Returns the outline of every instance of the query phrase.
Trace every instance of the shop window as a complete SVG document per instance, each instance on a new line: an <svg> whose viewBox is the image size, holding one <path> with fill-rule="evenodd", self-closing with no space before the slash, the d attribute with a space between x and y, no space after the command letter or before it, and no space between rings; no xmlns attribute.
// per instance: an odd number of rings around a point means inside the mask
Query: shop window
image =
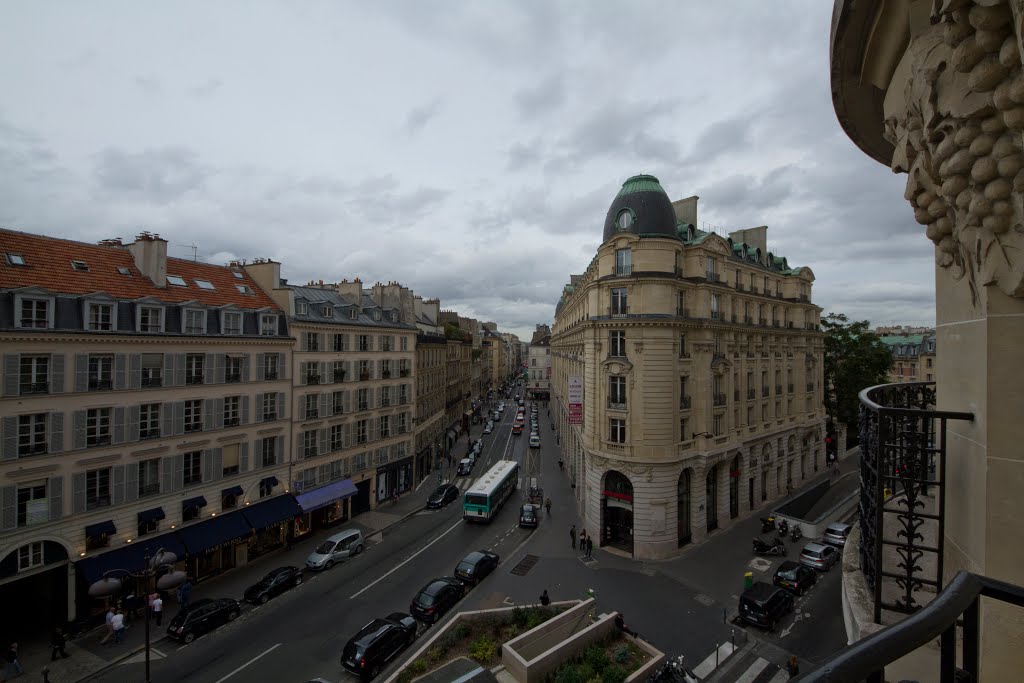
<svg viewBox="0 0 1024 683"><path fill-rule="evenodd" d="M137 536L140 537L155 533L159 530L159 519L151 519L153 520L140 521L137 526Z"/></svg>

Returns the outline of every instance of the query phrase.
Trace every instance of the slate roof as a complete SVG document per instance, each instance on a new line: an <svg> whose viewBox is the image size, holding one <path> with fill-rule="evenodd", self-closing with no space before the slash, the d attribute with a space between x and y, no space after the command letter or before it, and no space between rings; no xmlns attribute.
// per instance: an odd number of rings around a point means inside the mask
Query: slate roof
<svg viewBox="0 0 1024 683"><path fill-rule="evenodd" d="M405 330L417 330L416 325L389 320L391 312L398 309L377 306L370 295L362 294L362 310L355 320L349 317L354 304L335 290L316 287L309 287L289 285L297 302L302 301L307 303L307 314L293 314L292 319L298 322L305 322L319 324L350 326L366 326ZM335 310L330 317L323 314L324 308L329 304ZM374 320L373 313L376 309L382 312L381 320Z"/></svg>
<svg viewBox="0 0 1024 683"><path fill-rule="evenodd" d="M195 302L211 306L234 305L243 309L281 309L243 270L172 257L167 257L167 274L183 277L188 286L182 287L169 284L162 289L140 273L127 246L93 244L4 229L0 229L0 291L35 286L56 294L81 295L103 292L114 298L131 300L150 297L166 303ZM11 265L7 254L18 254L24 258L25 266ZM72 260L84 262L89 270L80 271L71 267ZM198 279L210 282L215 289L202 289L194 282ZM242 294L236 285L247 285L252 294ZM119 272L119 268L127 269L128 275Z"/></svg>

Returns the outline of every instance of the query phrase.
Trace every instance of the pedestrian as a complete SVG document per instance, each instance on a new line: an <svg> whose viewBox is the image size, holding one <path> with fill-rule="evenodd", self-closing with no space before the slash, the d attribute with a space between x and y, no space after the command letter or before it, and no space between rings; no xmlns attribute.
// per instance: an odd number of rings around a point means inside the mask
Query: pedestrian
<svg viewBox="0 0 1024 683"><path fill-rule="evenodd" d="M68 658L69 656L65 650L66 637L61 627L57 626L53 630L51 634L51 644L52 648L51 655L51 661L55 661L59 652L62 658Z"/></svg>
<svg viewBox="0 0 1024 683"><path fill-rule="evenodd" d="M100 642L101 645L108 642L114 634L112 626L112 620L115 614L115 610L113 606L110 606L105 616L105 621L107 629L106 632Z"/></svg>
<svg viewBox="0 0 1024 683"><path fill-rule="evenodd" d="M545 501L545 506L546 512L549 516L550 514L552 502L549 496Z"/></svg>
<svg viewBox="0 0 1024 683"><path fill-rule="evenodd" d="M550 603L550 599L546 588L541 595L539 599L542 606L548 606Z"/></svg>
<svg viewBox="0 0 1024 683"><path fill-rule="evenodd" d="M564 471L564 462L562 458L560 456L558 463L560 470L560 471Z"/></svg>
<svg viewBox="0 0 1024 683"><path fill-rule="evenodd" d="M791 679L799 674L799 669L797 657L795 655L791 655L788 661L787 666L788 672Z"/></svg>
<svg viewBox="0 0 1024 683"><path fill-rule="evenodd" d="M586 556L588 559L592 558L593 542L592 537L588 535L586 541Z"/></svg>
<svg viewBox="0 0 1024 683"><path fill-rule="evenodd" d="M624 621L624 616L622 613L618 613L615 618L614 622L616 627L622 632L627 634L635 638L640 638L637 632L632 630L627 627Z"/></svg>
<svg viewBox="0 0 1024 683"><path fill-rule="evenodd" d="M18 658L18 642L11 642L6 650L4 656L5 662L4 681L12 679L12 671L16 675L22 675L24 672Z"/></svg>
<svg viewBox="0 0 1024 683"><path fill-rule="evenodd" d="M579 535L580 549L583 550L585 546L587 535L586 529L580 529Z"/></svg>
<svg viewBox="0 0 1024 683"><path fill-rule="evenodd" d="M125 627L125 618L122 610L118 609L115 614L112 620L111 625L114 631L115 637L114 644L119 644L123 642Z"/></svg>
<svg viewBox="0 0 1024 683"><path fill-rule="evenodd" d="M570 530L571 545L572 549L576 549L576 543L577 533L575 525L573 524Z"/></svg>
<svg viewBox="0 0 1024 683"><path fill-rule="evenodd" d="M181 611L188 611L189 601L192 585L189 578L187 577L184 583L178 588L178 599Z"/></svg>
<svg viewBox="0 0 1024 683"><path fill-rule="evenodd" d="M399 497L399 493L397 488L394 488L392 498L393 504L397 504Z"/></svg>
<svg viewBox="0 0 1024 683"><path fill-rule="evenodd" d="M162 623L162 612L163 602L162 597L158 594L156 594L151 606L156 625L159 627Z"/></svg>

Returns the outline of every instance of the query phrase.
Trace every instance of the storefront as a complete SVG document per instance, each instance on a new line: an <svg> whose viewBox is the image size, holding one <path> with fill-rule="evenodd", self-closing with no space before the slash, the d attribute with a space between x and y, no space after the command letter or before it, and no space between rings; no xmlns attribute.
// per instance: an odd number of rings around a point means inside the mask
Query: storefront
<svg viewBox="0 0 1024 683"><path fill-rule="evenodd" d="M248 552L248 560L289 543L289 522L303 511L290 494L283 494L245 507L240 511L254 531L249 543Z"/></svg>
<svg viewBox="0 0 1024 683"><path fill-rule="evenodd" d="M401 460L378 467L376 472L377 490L377 502L391 498L396 491L400 494L410 491L413 484L413 457L409 456Z"/></svg>
<svg viewBox="0 0 1024 683"><path fill-rule="evenodd" d="M328 528L350 518L350 499L358 494L358 489L349 478L304 492L295 498L298 511L295 521L296 536L317 529Z"/></svg>
<svg viewBox="0 0 1024 683"><path fill-rule="evenodd" d="M252 528L240 510L210 518L205 521L181 528L178 532L188 552L186 571L198 582L217 575L226 570L246 564L248 560L248 546L253 532Z"/></svg>
<svg viewBox="0 0 1024 683"><path fill-rule="evenodd" d="M421 481L429 475L433 467L432 449L431 446L427 446L417 453L416 458L416 467L415 469L417 480Z"/></svg>
<svg viewBox="0 0 1024 683"><path fill-rule="evenodd" d="M372 479L368 478L356 483L357 492L350 502L350 512L353 517L357 515L371 510L371 501Z"/></svg>

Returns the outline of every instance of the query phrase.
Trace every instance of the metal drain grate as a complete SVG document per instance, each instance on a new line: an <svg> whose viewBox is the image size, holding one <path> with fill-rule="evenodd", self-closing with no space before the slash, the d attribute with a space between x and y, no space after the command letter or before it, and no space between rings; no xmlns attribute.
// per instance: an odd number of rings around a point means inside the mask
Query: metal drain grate
<svg viewBox="0 0 1024 683"><path fill-rule="evenodd" d="M539 560L539 556L527 554L510 570L511 575L524 576L536 565Z"/></svg>

